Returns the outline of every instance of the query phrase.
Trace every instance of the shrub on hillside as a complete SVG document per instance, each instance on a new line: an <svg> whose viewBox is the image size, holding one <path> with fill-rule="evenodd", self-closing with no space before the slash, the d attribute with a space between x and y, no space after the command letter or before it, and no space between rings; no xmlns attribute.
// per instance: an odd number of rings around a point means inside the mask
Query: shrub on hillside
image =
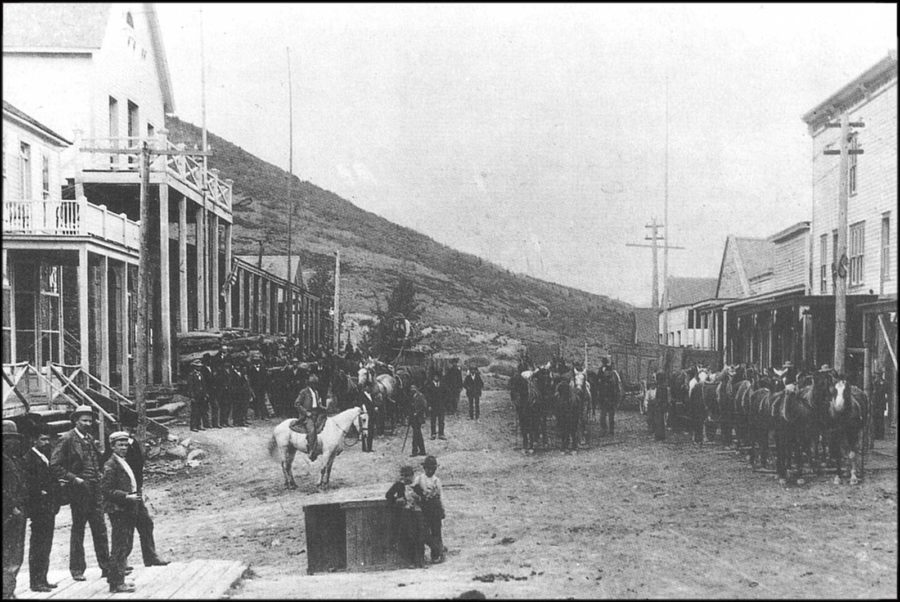
<svg viewBox="0 0 900 602"><path fill-rule="evenodd" d="M471 366L472 365L481 368L488 366L492 363L488 358L481 356L472 356L467 360L466 364Z"/></svg>
<svg viewBox="0 0 900 602"><path fill-rule="evenodd" d="M516 366L514 363L502 361L498 361L490 364L487 370L490 373L507 377L513 376L516 372Z"/></svg>

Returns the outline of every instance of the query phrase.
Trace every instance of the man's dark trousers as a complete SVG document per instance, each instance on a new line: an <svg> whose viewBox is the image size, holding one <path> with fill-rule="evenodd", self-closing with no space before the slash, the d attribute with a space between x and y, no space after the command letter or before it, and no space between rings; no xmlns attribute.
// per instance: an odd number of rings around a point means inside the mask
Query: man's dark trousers
<svg viewBox="0 0 900 602"><path fill-rule="evenodd" d="M29 549L29 572L30 584L32 588L46 583L49 566L49 559L52 547L55 524L55 513L47 512L34 512L30 518L31 524L31 531Z"/></svg>
<svg viewBox="0 0 900 602"><path fill-rule="evenodd" d="M445 409L441 403L441 405L435 404L439 407L434 407L431 412L431 434L433 438L435 435L444 436L445 417Z"/></svg>
<svg viewBox="0 0 900 602"><path fill-rule="evenodd" d="M469 404L469 418L479 419L480 414L480 395L467 395Z"/></svg>
<svg viewBox="0 0 900 602"><path fill-rule="evenodd" d="M110 522L112 527L112 553L107 574L108 583L112 586L124 583L128 556L132 550L136 516L135 511L109 513Z"/></svg>
<svg viewBox="0 0 900 602"><path fill-rule="evenodd" d="M84 546L85 525L89 522L96 557L101 570L106 570L109 564L109 550L107 536L107 530L102 509L102 502L99 482L92 482L86 481L80 486L72 484L72 499L70 504L72 515L72 529L70 538L69 561L69 567L72 575L83 575L86 569Z"/></svg>

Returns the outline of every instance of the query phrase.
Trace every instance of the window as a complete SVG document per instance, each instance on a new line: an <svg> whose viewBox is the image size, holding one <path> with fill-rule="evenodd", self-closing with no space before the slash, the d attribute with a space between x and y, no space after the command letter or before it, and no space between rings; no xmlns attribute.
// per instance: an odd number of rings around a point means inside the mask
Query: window
<svg viewBox="0 0 900 602"><path fill-rule="evenodd" d="M822 234L820 237L820 293L823 294L827 293L828 275L827 271L828 265L828 257L827 253L828 241L828 234Z"/></svg>
<svg viewBox="0 0 900 602"><path fill-rule="evenodd" d="M864 256L865 244L865 222L860 222L850 226L849 231L850 236L849 247L850 268L849 271L849 286L861 286L863 282Z"/></svg>
<svg viewBox="0 0 900 602"><path fill-rule="evenodd" d="M133 149L138 149L140 136L141 137L138 105L128 100L127 107L128 112L127 114L128 124L127 122L129 140L128 144L128 148ZM137 154L133 155L128 155L128 160L130 164L136 164L138 160Z"/></svg>
<svg viewBox="0 0 900 602"><path fill-rule="evenodd" d="M31 169L31 146L24 142L20 142L20 164L21 192L23 200L31 200L32 192Z"/></svg>
<svg viewBox="0 0 900 602"><path fill-rule="evenodd" d="M111 140L111 148L118 148L119 126L119 115L118 102L115 98L110 96L108 100L109 137ZM119 159L118 155L112 154L110 156L110 163L114 168L118 163Z"/></svg>
<svg viewBox="0 0 900 602"><path fill-rule="evenodd" d="M50 175L49 158L46 154L42 154L42 198L45 200L49 200L50 196Z"/></svg>
<svg viewBox="0 0 900 602"><path fill-rule="evenodd" d="M885 214L882 218L881 223L881 282L889 281L891 277L890 254L890 218L889 214Z"/></svg>
<svg viewBox="0 0 900 602"><path fill-rule="evenodd" d="M857 155L852 152L858 150L858 143L857 134L853 133L850 137L849 144L849 150L851 151L848 157L848 194L852 196L857 193Z"/></svg>
<svg viewBox="0 0 900 602"><path fill-rule="evenodd" d="M681 332L680 330L676 332L676 346L681 346Z"/></svg>

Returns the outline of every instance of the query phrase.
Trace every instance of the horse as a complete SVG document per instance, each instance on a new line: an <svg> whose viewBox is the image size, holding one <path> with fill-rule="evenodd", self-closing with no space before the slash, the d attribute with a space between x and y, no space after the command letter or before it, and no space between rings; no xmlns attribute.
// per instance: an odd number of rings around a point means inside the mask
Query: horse
<svg viewBox="0 0 900 602"><path fill-rule="evenodd" d="M352 407L326 419L324 427L317 439L317 446L321 451L323 462L319 481L316 487L327 488L330 478L332 466L335 459L345 448L345 438L350 428L356 424L358 429L362 431L361 417L366 415L363 407ZM292 466L297 451L307 454L307 436L290 429L291 424L297 419L287 419L276 425L268 445L269 454L274 458L276 449L281 453L281 465L285 481L285 488L296 489L297 485L293 477Z"/></svg>
<svg viewBox="0 0 900 602"><path fill-rule="evenodd" d="M616 370L609 369L598 375L598 396L600 412L600 424L601 432L605 433L608 429L609 434L614 434L615 422L615 412L624 395L624 391L621 379Z"/></svg>
<svg viewBox="0 0 900 602"><path fill-rule="evenodd" d="M395 429L397 416L402 415L404 408L404 393L403 384L399 377L386 373L376 376L375 381L374 393L381 398L384 410L379 421L379 432L383 434L385 421L389 421L391 430Z"/></svg>
<svg viewBox="0 0 900 602"><path fill-rule="evenodd" d="M553 405L560 434L560 441L561 449L565 451L570 447L572 451L576 451L579 443L579 424L586 400L590 397L584 386L584 378L581 386L576 385L576 378L569 380L562 380L554 386Z"/></svg>
<svg viewBox="0 0 900 602"><path fill-rule="evenodd" d="M587 370L575 368L573 370L573 375L571 383L575 388L577 393L581 398L579 402L580 411L579 416L579 424L581 427L580 439L582 444L589 445L589 428L588 424L591 412L593 401L593 394L592 387Z"/></svg>
<svg viewBox="0 0 900 602"><path fill-rule="evenodd" d="M509 381L511 400L515 407L522 434L523 450L526 455L534 454L535 441L541 436L543 414L545 409L545 399L544 390L548 376L543 369L514 374Z"/></svg>
<svg viewBox="0 0 900 602"><path fill-rule="evenodd" d="M757 460L763 468L768 464L769 435L774 423L772 404L774 400L774 395L770 388L760 387L750 392L746 400L748 439L750 447L749 454L749 460L752 468L756 468Z"/></svg>
<svg viewBox="0 0 900 602"><path fill-rule="evenodd" d="M717 376L716 401L717 417L721 432L723 445L730 446L736 420L736 410L734 402L735 387L734 383L736 379L743 379L744 369L738 366L726 365Z"/></svg>
<svg viewBox="0 0 900 602"><path fill-rule="evenodd" d="M671 417L674 415L688 415L689 389L689 385L695 374L692 369L671 372L667 378L669 393L669 403L665 418L666 426L671 426Z"/></svg>
<svg viewBox="0 0 900 602"><path fill-rule="evenodd" d="M691 390L690 388L688 406L688 414L693 434L693 443L700 445L711 440L708 430L704 439L704 430L708 423L715 421L717 412L717 394L719 384L707 382L699 378Z"/></svg>
<svg viewBox="0 0 900 602"><path fill-rule="evenodd" d="M842 468L841 464L844 449L846 449L850 475L850 485L858 484L861 470L859 460L859 442L860 434L866 422L869 410L868 398L863 391L841 378L837 380L829 390L826 425L829 438L829 449L831 457L836 463L837 470L834 483L842 484Z"/></svg>
<svg viewBox="0 0 900 602"><path fill-rule="evenodd" d="M332 373L331 386L332 398L336 408L340 410L345 410L356 403L358 395L358 390L357 381L351 378L342 368L338 368Z"/></svg>
<svg viewBox="0 0 900 602"><path fill-rule="evenodd" d="M815 431L815 410L812 401L817 396L818 390L815 384L799 392L792 386L773 393L771 409L775 433L777 458L776 471L781 484L785 485L791 476L790 469L793 464L795 470L797 484L803 485L802 471L804 456L808 458L809 444Z"/></svg>

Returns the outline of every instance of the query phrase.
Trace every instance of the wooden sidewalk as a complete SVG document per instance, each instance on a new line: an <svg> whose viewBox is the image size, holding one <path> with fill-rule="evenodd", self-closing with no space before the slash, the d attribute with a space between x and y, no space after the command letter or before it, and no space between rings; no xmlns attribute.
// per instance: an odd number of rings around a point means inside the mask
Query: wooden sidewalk
<svg viewBox="0 0 900 602"><path fill-rule="evenodd" d="M16 597L22 599L50 599L54 600L75 599L95 600L102 599L221 599L234 583L240 580L247 566L244 562L225 560L195 560L187 562L173 562L163 567L145 567L139 563L134 565L134 570L125 579L134 583L136 591L128 594L111 594L106 579L100 579L100 568L89 568L85 574L87 581L75 582L67 570L51 570L48 576L49 581L59 586L51 592L32 592L29 587L29 577L27 571L20 571L17 580Z"/></svg>

